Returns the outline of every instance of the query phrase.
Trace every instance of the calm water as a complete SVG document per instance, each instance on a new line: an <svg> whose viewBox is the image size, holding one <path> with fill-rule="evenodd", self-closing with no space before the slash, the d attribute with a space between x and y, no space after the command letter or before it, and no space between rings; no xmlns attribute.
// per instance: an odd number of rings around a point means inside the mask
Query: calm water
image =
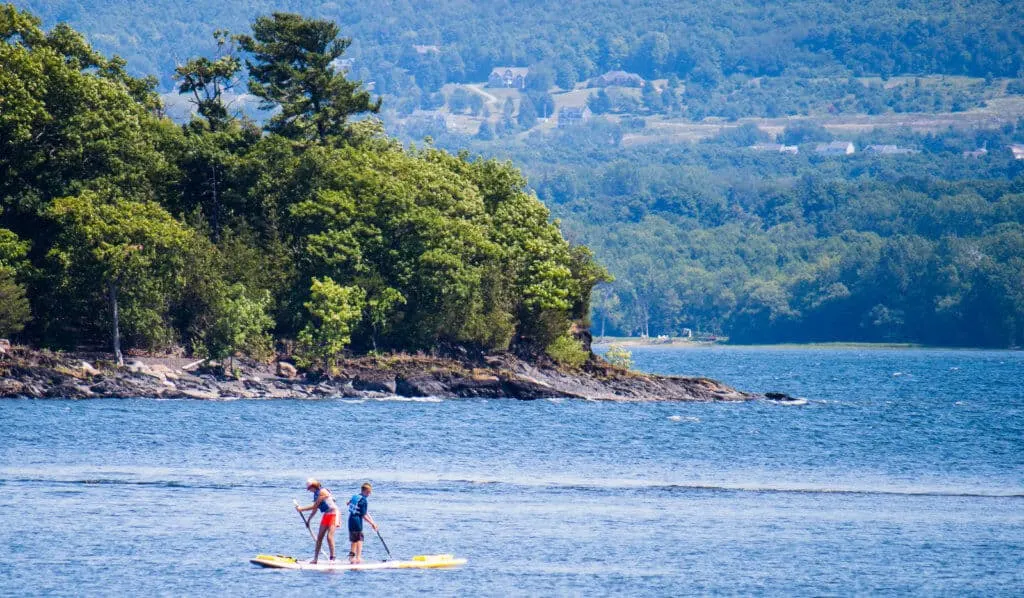
<svg viewBox="0 0 1024 598"><path fill-rule="evenodd" d="M347 595L588 595L768 594L773 595L1020 595L1024 590L1024 353L908 350L646 349L633 351L637 368L653 371L714 376L746 389L783 391L809 398L807 407L748 404L613 404L576 401L239 401L219 402L128 400L0 401L0 595ZM462 570L323 573L259 570L246 561L259 551L311 556L312 545L290 502L304 499L303 480L317 475L340 495L349 495L367 478L376 486L369 506L395 556L450 551L471 560ZM379 541L367 539L366 557L383 557Z"/></svg>

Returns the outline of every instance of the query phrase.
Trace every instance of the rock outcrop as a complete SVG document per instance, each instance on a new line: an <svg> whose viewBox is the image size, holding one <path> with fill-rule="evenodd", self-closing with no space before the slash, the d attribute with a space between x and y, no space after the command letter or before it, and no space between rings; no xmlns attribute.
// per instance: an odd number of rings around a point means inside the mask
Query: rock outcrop
<svg viewBox="0 0 1024 598"><path fill-rule="evenodd" d="M195 369L196 362L173 357L139 357L119 369L110 361L88 356L92 361L83 361L83 356L39 351L13 346L0 359L0 398L26 397L39 398L149 397L194 399L376 397L389 396L463 398L469 397L531 399L560 397L593 400L632 401L743 401L763 396L738 391L714 380L642 374L613 367L596 357L581 370L564 371L549 363L531 363L509 353L455 359L402 354L354 359L343 362L336 376L327 377L301 373L286 362L264 364L236 359L237 377L225 375L223 369L209 364Z"/></svg>

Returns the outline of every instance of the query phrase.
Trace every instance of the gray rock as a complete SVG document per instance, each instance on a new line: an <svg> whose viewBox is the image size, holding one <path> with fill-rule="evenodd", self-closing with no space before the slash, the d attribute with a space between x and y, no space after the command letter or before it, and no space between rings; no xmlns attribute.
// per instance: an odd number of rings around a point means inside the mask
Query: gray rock
<svg viewBox="0 0 1024 598"><path fill-rule="evenodd" d="M80 365L79 370L82 374L88 377L93 377L101 375L101 372L92 366L89 362L85 361L81 361Z"/></svg>
<svg viewBox="0 0 1024 598"><path fill-rule="evenodd" d="M183 390L180 390L180 394L185 397L190 398L204 400L212 400L221 398L220 394L216 392L206 392L198 390L187 389Z"/></svg>
<svg viewBox="0 0 1024 598"><path fill-rule="evenodd" d="M2 378L0 381L0 397L7 398L13 398L25 395L25 384L17 380L9 378Z"/></svg>
<svg viewBox="0 0 1024 598"><path fill-rule="evenodd" d="M374 392L386 393L392 395L396 394L396 378L392 375L383 374L378 372L371 374L367 372L360 372L352 381L352 385L356 390Z"/></svg>
<svg viewBox="0 0 1024 598"><path fill-rule="evenodd" d="M286 378L293 379L298 376L298 372L294 365L286 362L278 362L276 371L278 376Z"/></svg>
<svg viewBox="0 0 1024 598"><path fill-rule="evenodd" d="M400 377L396 379L395 391L399 396L413 397L436 396L451 396L451 393L447 386L430 374L422 374L424 375Z"/></svg>

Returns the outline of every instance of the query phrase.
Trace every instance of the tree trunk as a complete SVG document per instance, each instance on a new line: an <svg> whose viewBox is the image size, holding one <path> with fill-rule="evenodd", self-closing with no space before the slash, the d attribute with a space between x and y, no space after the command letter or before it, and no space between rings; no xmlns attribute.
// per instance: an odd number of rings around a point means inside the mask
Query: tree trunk
<svg viewBox="0 0 1024 598"><path fill-rule="evenodd" d="M214 242L218 243L220 239L220 201L218 185L218 173L216 163L211 166L212 205L211 214Z"/></svg>
<svg viewBox="0 0 1024 598"><path fill-rule="evenodd" d="M123 366L124 362L121 350L119 328L119 313L117 297L118 290L116 281L108 284L108 294L112 316L112 333L113 349L118 366Z"/></svg>

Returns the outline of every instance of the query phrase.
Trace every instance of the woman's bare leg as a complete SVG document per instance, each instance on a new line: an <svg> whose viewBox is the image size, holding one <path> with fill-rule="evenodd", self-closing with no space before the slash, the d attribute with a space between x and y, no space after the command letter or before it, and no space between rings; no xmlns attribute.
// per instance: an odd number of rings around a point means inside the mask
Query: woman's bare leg
<svg viewBox="0 0 1024 598"><path fill-rule="evenodd" d="M326 533L329 528L325 527L320 527L318 535L316 540L315 547L315 552L313 560L310 562L317 563L323 539Z"/></svg>

